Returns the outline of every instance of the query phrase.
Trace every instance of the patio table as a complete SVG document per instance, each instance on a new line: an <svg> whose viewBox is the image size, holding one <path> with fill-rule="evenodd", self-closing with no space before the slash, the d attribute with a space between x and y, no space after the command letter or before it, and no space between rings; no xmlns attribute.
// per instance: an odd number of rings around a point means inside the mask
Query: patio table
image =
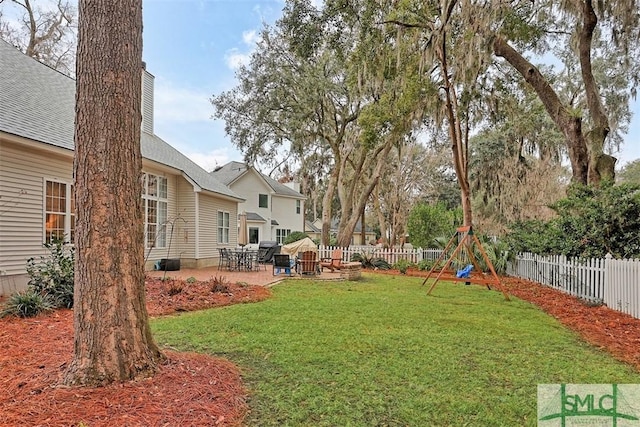
<svg viewBox="0 0 640 427"><path fill-rule="evenodd" d="M257 250L236 250L238 249L229 251L230 257L230 267L232 270L243 271L252 271L254 262L257 262Z"/></svg>

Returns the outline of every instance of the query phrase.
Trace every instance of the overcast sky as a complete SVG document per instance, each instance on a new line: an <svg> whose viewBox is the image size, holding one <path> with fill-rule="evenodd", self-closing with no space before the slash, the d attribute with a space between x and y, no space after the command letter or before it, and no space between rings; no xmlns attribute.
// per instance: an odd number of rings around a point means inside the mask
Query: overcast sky
<svg viewBox="0 0 640 427"><path fill-rule="evenodd" d="M212 119L214 109L209 100L214 95L233 88L236 83L234 76L235 70L240 64L247 62L250 54L254 49L258 35L264 23L273 24L281 15L285 0L143 0L143 59L147 65L147 70L155 76L155 133L208 171L231 160L242 161L242 154L236 150L225 135L223 123ZM640 157L640 103L636 101L634 106L635 115L621 153L612 153L620 159L619 165ZM323 0L315 0L318 5Z"/></svg>
<svg viewBox="0 0 640 427"><path fill-rule="evenodd" d="M143 0L144 28L144 59L147 63L147 70L156 76L155 121L156 133L207 170L232 160L242 160L242 155L233 146L224 133L224 124L210 118L215 111L209 101L212 95L230 89L235 85L234 72L238 65L246 62L253 49L263 23L272 24L280 17L284 1L278 0ZM635 116L621 152L612 154L619 158L619 165L640 157L640 102L634 101Z"/></svg>

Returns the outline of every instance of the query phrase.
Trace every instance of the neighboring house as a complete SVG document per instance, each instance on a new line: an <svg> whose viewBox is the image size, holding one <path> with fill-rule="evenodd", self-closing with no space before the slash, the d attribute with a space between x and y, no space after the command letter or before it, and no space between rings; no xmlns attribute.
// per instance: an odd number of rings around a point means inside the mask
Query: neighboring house
<svg viewBox="0 0 640 427"><path fill-rule="evenodd" d="M246 211L249 235L249 244L255 247L261 241L276 241L281 244L292 231L304 231L304 204L306 197L299 192L295 183L283 184L259 172L253 167L249 167L244 163L234 161L217 168L211 174L246 200L238 206L239 212Z"/></svg>
<svg viewBox="0 0 640 427"><path fill-rule="evenodd" d="M350 244L353 245L367 245L376 240L376 234L374 230L369 227L365 227L365 238L364 242L362 241L361 224L360 220L356 223ZM317 218L314 222L306 221L305 224L305 231L310 238L320 241L321 240L322 224L322 220ZM334 219L331 224L330 231L330 237L334 239L337 235L338 229L338 220Z"/></svg>
<svg viewBox="0 0 640 427"><path fill-rule="evenodd" d="M24 288L27 280L25 268L27 259L45 254L43 242L59 237L73 242L75 210L72 195L72 171L74 148L75 81L23 54L0 39L0 295ZM153 75L143 71L143 112L141 143L143 159L143 194L146 267L151 268L157 260L164 258L180 258L182 267L202 267L217 263L218 247L235 246L237 239L237 222L238 205L242 198L153 133Z"/></svg>

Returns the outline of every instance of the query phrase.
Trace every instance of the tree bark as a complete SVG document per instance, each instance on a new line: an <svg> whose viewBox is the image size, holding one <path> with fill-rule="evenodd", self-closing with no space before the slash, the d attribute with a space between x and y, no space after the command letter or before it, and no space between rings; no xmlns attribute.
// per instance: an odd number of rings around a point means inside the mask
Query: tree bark
<svg viewBox="0 0 640 427"><path fill-rule="evenodd" d="M455 87L451 84L449 76L446 46L446 37L442 37L442 43L440 48L437 52L441 66L441 75L443 79L445 99L446 112L452 149L454 167L461 192L461 203L463 214L463 226L471 226L473 222L473 218L468 175L468 132L463 133L460 122L459 111Z"/></svg>
<svg viewBox="0 0 640 427"><path fill-rule="evenodd" d="M597 25L598 19L593 7L591 0L585 0L582 4L583 23L579 35L579 56L582 77L585 87L588 108L593 122L593 128L586 134L586 141L589 155L588 182L592 184L599 184L602 179L615 181L615 167L616 159L611 156L604 154L604 144L610 130L608 118L604 110L596 81L593 74L591 62L591 50L593 34Z"/></svg>
<svg viewBox="0 0 640 427"><path fill-rule="evenodd" d="M330 243L330 232L332 217L332 203L336 186L337 186L338 178L340 172L339 159L336 159L336 167L333 169L328 182L326 191L323 197L322 208L322 220L321 243L327 247Z"/></svg>
<svg viewBox="0 0 640 427"><path fill-rule="evenodd" d="M362 162L354 168L354 175L364 177L364 183L362 189L358 192L356 191L357 185L353 183L347 192L341 197L341 201L343 209L337 239L337 245L344 247L349 246L356 225L359 218L359 214L365 207L370 196L379 182L381 173L388 159L389 152L393 146L392 141L386 141L384 144L371 151L367 151L363 153L364 158ZM366 176L367 167L374 160L376 162L370 175Z"/></svg>
<svg viewBox="0 0 640 427"><path fill-rule="evenodd" d="M375 189L374 202L374 209L378 218L379 228L380 228L381 240L383 247L388 247L387 228L387 223L384 215L381 208L380 201L381 196L380 195L380 185L377 185Z"/></svg>
<svg viewBox="0 0 640 427"><path fill-rule="evenodd" d="M144 283L144 250L140 176L142 167L140 144L142 48L142 0L81 0L79 4L79 27L76 96L75 158L74 162L76 221L76 249L74 309L74 357L64 379L65 384L95 386L147 377L155 373L162 356L151 335L145 302Z"/></svg>
<svg viewBox="0 0 640 427"><path fill-rule="evenodd" d="M496 55L503 58L512 65L533 88L550 116L558 128L564 135L567 146L572 169L572 182L586 185L589 181L589 155L586 142L582 130L582 118L571 113L566 109L553 89L535 66L528 61L518 52L509 45L503 38L498 36L494 40L494 51Z"/></svg>

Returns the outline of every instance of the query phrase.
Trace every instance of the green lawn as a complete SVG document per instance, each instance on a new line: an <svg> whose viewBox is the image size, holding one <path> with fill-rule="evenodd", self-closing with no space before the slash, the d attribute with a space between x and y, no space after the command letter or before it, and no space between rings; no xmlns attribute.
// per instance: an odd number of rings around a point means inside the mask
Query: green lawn
<svg viewBox="0 0 640 427"><path fill-rule="evenodd" d="M432 296L427 296L421 279L402 276L366 275L360 282L318 282L303 280L288 281L273 287L274 298L260 303L239 305L153 320L153 328L158 344L226 357L241 366L251 397L247 425L270 426L535 426L537 383L640 383L640 374L590 345L529 303L517 300L506 302L502 294L479 286L439 284Z"/></svg>

